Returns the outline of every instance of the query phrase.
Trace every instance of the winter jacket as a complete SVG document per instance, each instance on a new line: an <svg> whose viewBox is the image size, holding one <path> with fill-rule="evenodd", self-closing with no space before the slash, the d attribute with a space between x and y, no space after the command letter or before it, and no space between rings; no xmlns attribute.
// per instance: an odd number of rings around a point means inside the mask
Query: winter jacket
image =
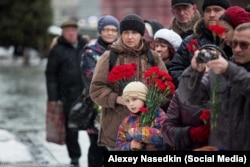
<svg viewBox="0 0 250 167"><path fill-rule="evenodd" d="M81 72L80 65L83 48L87 42L79 34L78 39L78 43L77 48L74 47L69 43L61 36L58 40L58 42L51 50L48 57L48 61L45 72L48 97L48 101L58 101L58 100L62 101L66 110L70 110L69 109L76 98L82 93L83 85L81 76Z"/></svg>
<svg viewBox="0 0 250 167"><path fill-rule="evenodd" d="M119 125L122 121L129 113L127 107L116 103L116 99L122 92L122 90L119 90L117 84L114 85L108 82L107 78L109 73L109 66L110 50L107 51L106 50L97 63L93 76L91 83L90 90L90 95L93 101L102 107L99 137L99 145L104 145L110 147L114 147ZM136 50L131 48L127 48L122 42L120 39L111 45L109 49L117 53L118 57L116 61L116 65L130 63L137 63L137 71L134 80L136 80L144 82L143 78L142 73L150 68L151 66L148 62L146 54L149 48L149 46L144 39L140 42L142 43L141 48ZM162 60L158 53L152 51L155 61L155 65L158 66L162 70L167 71L165 65Z"/></svg>
<svg viewBox="0 0 250 167"><path fill-rule="evenodd" d="M215 127L211 129L211 133L209 141L209 144L216 147L220 149L233 150L239 151L242 150L250 150L250 107L249 109L250 103L250 63L240 66L233 63L229 62L227 70L222 74L216 75L210 70L209 75L202 78L203 74L193 70L189 66L184 72L180 82L179 89L180 94L179 96L182 102L186 102L189 101L198 104L202 101L211 99L211 94L214 88L216 81L217 75L219 80L219 86L218 95L220 100L219 111L217 119L215 119L216 123ZM192 87L186 86L190 83L192 83ZM196 78L198 80L195 82Z"/></svg>
<svg viewBox="0 0 250 167"><path fill-rule="evenodd" d="M82 54L82 59L81 64L83 81L84 85L84 89L87 89L83 92L86 92L85 96L89 96L89 89L92 78L97 61L98 61L103 53L107 50L109 43L107 43L99 36L97 40L94 44L89 44L85 46L83 56ZM91 125L89 129L86 131L90 134L98 134L98 131L95 125L94 124L95 119L92 120L94 120ZM93 111L95 111L95 115L93 115L93 117L97 117L98 113L98 110L94 109ZM92 102L91 104L93 104ZM94 108L94 105L93 106Z"/></svg>
<svg viewBox="0 0 250 167"><path fill-rule="evenodd" d="M107 43L103 41L101 37L99 37L96 42L96 43L85 46L84 51L82 58L81 65L83 77L84 85L86 89L87 87L87 92L89 92L89 89L92 78L97 61L98 61L103 53L108 49L108 45Z"/></svg>
<svg viewBox="0 0 250 167"><path fill-rule="evenodd" d="M163 124L163 128L162 132L163 136L165 142L174 148L174 150L192 150L196 148L198 148L206 144L208 143L199 144L197 143L193 143L190 138L189 132L191 127L197 127L205 124L199 118L200 115L203 108L206 108L206 104L200 106L198 105L192 105L188 103L181 103L178 96L178 88L172 99L166 114L167 114L167 118Z"/></svg>
<svg viewBox="0 0 250 167"><path fill-rule="evenodd" d="M192 57L192 53L189 52L186 47L190 42L190 40L195 39L198 41L198 45L197 47L199 48L204 45L208 44L212 44L215 42L211 31L206 28L203 20L200 20L195 27L195 33L187 37L183 40L181 45L177 51L177 52L171 61L171 65L168 70L170 71L168 72L172 75L175 86L178 87L178 84L182 73L190 64Z"/></svg>
<svg viewBox="0 0 250 167"><path fill-rule="evenodd" d="M198 22L200 20L201 16L199 11L197 10L196 10L193 20L190 22L188 26L184 27L183 28L180 24L179 26L175 17L173 17L173 19L171 21L170 29L171 29L181 36L182 40L183 39L192 34L193 34L193 29L197 21Z"/></svg>
<svg viewBox="0 0 250 167"><path fill-rule="evenodd" d="M135 140L143 143L143 149L140 151L161 151L165 150L165 146L164 145L161 131L162 129L162 125L166 118L166 115L164 111L160 109L157 109L155 113L156 113L156 117L153 123L153 126L151 127L148 126L142 127L139 126L140 114L136 114L130 113L130 115L124 118L124 119L119 127L118 134L116 140L116 145L115 150L129 151L131 150L130 145L132 140ZM134 128L134 135L132 136L127 132L132 128Z"/></svg>

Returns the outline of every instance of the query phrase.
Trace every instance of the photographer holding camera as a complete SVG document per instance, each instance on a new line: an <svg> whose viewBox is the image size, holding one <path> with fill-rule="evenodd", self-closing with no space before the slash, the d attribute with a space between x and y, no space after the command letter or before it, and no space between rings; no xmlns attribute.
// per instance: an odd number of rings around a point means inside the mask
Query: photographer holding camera
<svg viewBox="0 0 250 167"><path fill-rule="evenodd" d="M223 15L226 9L231 6L230 0L203 0L202 9L204 15L202 19L195 24L194 28L194 32L193 34L186 37L182 42L182 43L177 51L177 52L171 61L171 65L169 69L168 68L169 72L173 78L174 83L177 88L178 84L181 77L182 72L189 66L193 55L189 52L186 46L190 43L191 40L195 39L198 43L197 47L199 48L204 45L209 44L213 44L218 41L220 41L221 40L217 38L215 41L213 34L209 29L209 26L213 25L217 25L219 20L220 16Z"/></svg>
<svg viewBox="0 0 250 167"><path fill-rule="evenodd" d="M197 63L197 57L201 52L205 53L208 50L202 50L196 51L191 61L191 65L184 71L179 84L179 94L180 100L184 103L200 104L204 101L213 99L212 95L216 82L219 83L218 90L216 95L220 101L217 116L214 120L217 124L211 129L211 133L208 144L220 150L250 150L250 112L249 108L250 104L250 34L250 23L244 23L236 27L231 44L233 54L233 58L232 62L226 60L218 50L214 51L208 51L215 57L206 63L210 69L208 76L202 76L205 69L205 63Z"/></svg>

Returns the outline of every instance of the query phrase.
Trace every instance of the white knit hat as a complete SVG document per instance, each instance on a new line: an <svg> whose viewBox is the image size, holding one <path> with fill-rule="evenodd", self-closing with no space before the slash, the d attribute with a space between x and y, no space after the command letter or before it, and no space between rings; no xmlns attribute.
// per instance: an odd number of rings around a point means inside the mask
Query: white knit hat
<svg viewBox="0 0 250 167"><path fill-rule="evenodd" d="M164 28L165 29L161 29L156 32L154 36L154 40L158 39L159 38L165 40L171 44L176 51L177 51L182 42L182 39L179 34L178 34L172 30L171 30Z"/></svg>
<svg viewBox="0 0 250 167"><path fill-rule="evenodd" d="M147 89L146 85L141 82L137 81L133 81L126 85L124 89L123 90L123 95L122 95L124 99L128 98L129 97L134 97L140 99L144 101L146 101L146 96L148 92L148 87Z"/></svg>

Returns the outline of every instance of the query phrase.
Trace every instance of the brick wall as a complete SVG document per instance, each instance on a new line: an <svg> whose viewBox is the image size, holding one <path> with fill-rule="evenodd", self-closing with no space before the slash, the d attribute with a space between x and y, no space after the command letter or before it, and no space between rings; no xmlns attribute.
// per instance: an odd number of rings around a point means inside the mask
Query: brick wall
<svg viewBox="0 0 250 167"><path fill-rule="evenodd" d="M114 16L118 18L119 20L124 16L130 13L135 13L139 15L145 19L155 19L159 21L159 22L167 27L169 26L172 17L171 8L171 0L100 0L101 5L100 7L101 11L101 15L105 15L109 14ZM237 5L242 7L246 7L250 2L249 0L231 0L231 1L233 5ZM202 3L203 1L201 0L195 0L200 11Z"/></svg>
<svg viewBox="0 0 250 167"><path fill-rule="evenodd" d="M170 4L171 0L120 0L101 0L101 14L104 15L110 14L118 18L119 20L124 16L130 13L134 13L139 15L145 19L155 19L159 21L162 25L168 26L172 17Z"/></svg>

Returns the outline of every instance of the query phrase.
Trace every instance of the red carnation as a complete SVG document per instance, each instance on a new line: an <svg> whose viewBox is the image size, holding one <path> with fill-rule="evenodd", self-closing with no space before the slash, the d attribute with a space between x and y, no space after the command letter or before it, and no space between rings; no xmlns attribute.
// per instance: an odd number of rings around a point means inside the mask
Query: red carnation
<svg viewBox="0 0 250 167"><path fill-rule="evenodd" d="M216 35L220 37L221 36L222 36L225 31L225 28L221 26L217 25L213 25L209 26L209 28L210 32L211 31Z"/></svg>

